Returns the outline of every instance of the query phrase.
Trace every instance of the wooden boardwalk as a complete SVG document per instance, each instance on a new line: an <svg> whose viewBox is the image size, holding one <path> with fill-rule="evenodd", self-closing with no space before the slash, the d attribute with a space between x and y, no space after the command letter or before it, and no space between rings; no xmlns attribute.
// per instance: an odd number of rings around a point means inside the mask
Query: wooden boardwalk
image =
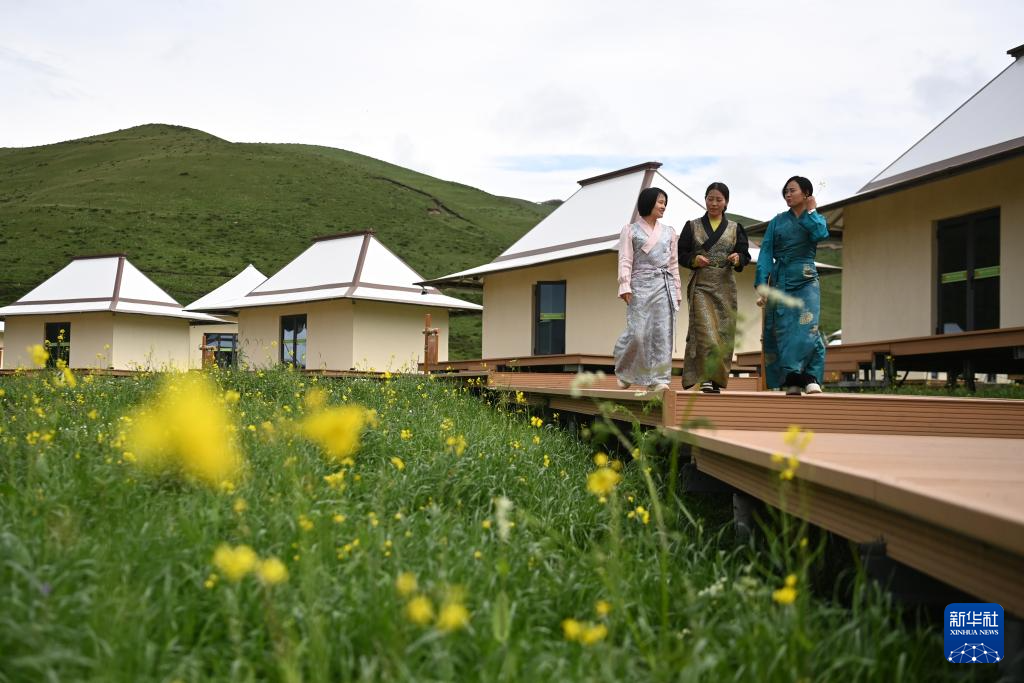
<svg viewBox="0 0 1024 683"><path fill-rule="evenodd" d="M777 392L727 391L715 396L674 390L657 395L615 388L613 376L580 391L569 388L574 376L566 373L491 372L489 387L496 391L521 391L529 402L560 411L592 415L598 412L596 401L615 401L642 424L674 431L692 446L697 469L747 494L857 543L883 543L889 557L987 601L998 602L1009 612L1024 617L1024 401L857 394L832 394L792 397ZM782 437L793 424L816 432L799 458L789 495L781 496L780 465L772 462L772 453L791 454ZM685 428L699 419L701 427Z"/></svg>

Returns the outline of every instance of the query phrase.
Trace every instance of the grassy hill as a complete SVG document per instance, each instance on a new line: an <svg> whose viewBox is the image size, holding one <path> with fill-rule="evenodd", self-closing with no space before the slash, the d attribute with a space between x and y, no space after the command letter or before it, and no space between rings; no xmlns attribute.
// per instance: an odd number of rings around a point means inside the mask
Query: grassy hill
<svg viewBox="0 0 1024 683"><path fill-rule="evenodd" d="M458 183L448 182L344 150L305 145L232 143L200 131L170 125L146 125L102 135L34 148L0 149L0 306L15 300L78 255L126 251L134 264L183 304L208 292L251 262L269 275L300 253L314 236L367 228L374 228L382 240L427 278L488 262L549 213L554 206L492 195ZM457 353L479 353L479 321L459 321L467 330L466 348L452 349Z"/></svg>
<svg viewBox="0 0 1024 683"><path fill-rule="evenodd" d="M327 147L289 144L233 143L197 130L177 126L152 124L87 138L32 148L0 149L0 306L16 300L78 255L124 251L139 268L183 304L193 301L252 263L269 275L300 253L314 236L370 228L426 279L489 262L561 203L556 201L540 203L491 195L466 185L445 181L351 152ZM454 316L451 358L480 357L480 316ZM830 331L839 325L825 311L838 307L838 295L831 296L823 284L823 326ZM746 226L758 222L752 218L729 214ZM454 295L479 301L479 295L453 291Z"/></svg>

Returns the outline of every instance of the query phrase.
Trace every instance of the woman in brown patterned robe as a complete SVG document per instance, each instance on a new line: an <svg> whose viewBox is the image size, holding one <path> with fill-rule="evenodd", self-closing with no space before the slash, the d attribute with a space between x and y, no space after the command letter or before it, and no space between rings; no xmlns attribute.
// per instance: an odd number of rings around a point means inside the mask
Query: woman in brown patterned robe
<svg viewBox="0 0 1024 683"><path fill-rule="evenodd" d="M689 307L689 324L686 342L682 383L687 388L699 384L703 393L717 393L727 385L733 356L737 313L737 291L734 273L739 272L751 261L747 236L741 225L724 216L729 200L729 189L724 183L716 182L708 186L705 195L706 213L702 217L689 221L683 229L678 242L679 263L693 271L686 290Z"/></svg>

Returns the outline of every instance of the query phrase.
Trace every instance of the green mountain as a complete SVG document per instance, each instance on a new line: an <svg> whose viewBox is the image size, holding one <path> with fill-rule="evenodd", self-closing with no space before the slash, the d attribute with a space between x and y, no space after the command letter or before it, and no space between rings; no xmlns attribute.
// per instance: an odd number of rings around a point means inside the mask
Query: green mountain
<svg viewBox="0 0 1024 683"><path fill-rule="evenodd" d="M232 143L200 131L171 125L146 125L102 135L33 148L0 149L0 306L14 301L61 267L73 256L125 251L136 265L183 304L210 291L251 262L270 275L296 256L317 236L373 227L382 241L428 279L490 261L550 212L552 205L494 196L468 186L441 180L345 150L306 145ZM460 340L454 356L479 355L479 316L458 321Z"/></svg>

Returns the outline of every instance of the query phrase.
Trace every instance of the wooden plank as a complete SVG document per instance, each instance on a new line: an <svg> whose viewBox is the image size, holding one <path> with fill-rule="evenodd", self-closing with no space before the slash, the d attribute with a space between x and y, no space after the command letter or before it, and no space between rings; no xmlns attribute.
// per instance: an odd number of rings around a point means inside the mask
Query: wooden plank
<svg viewBox="0 0 1024 683"><path fill-rule="evenodd" d="M1024 556L1024 499L1017 494L1024 482L1024 449L1019 441L1002 439L972 439L932 436L895 436L840 434L816 434L805 452L799 455L798 479L862 498ZM770 432L694 430L689 439L697 446L761 468L777 471L784 466L770 462L772 452L791 453L781 433ZM963 479L966 469L974 473L973 479Z"/></svg>
<svg viewBox="0 0 1024 683"><path fill-rule="evenodd" d="M809 482L803 483L800 495L781 496L778 477L773 470L743 462L700 448L694 453L698 469L770 504L858 543L884 541L888 556L987 601L998 602L1015 615L1024 615L1024 557L967 536L887 508L875 502L840 492Z"/></svg>
<svg viewBox="0 0 1024 683"><path fill-rule="evenodd" d="M869 434L936 434L941 435L1024 439L1024 402L1015 400L847 394L826 394L814 396L786 396L778 392L731 392L712 396L690 393L676 402L676 425L698 416L708 420L719 429L740 429L784 431L791 423L820 432L851 432Z"/></svg>

